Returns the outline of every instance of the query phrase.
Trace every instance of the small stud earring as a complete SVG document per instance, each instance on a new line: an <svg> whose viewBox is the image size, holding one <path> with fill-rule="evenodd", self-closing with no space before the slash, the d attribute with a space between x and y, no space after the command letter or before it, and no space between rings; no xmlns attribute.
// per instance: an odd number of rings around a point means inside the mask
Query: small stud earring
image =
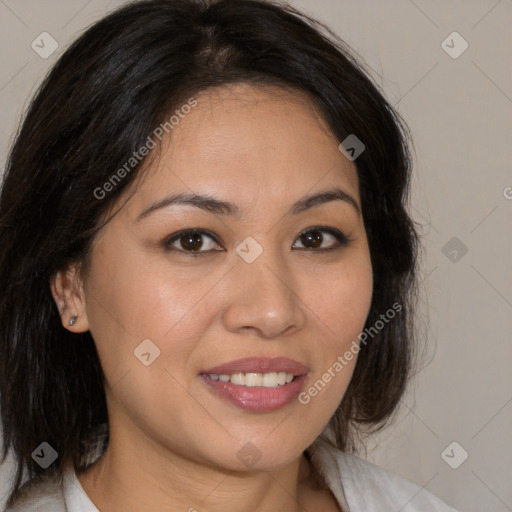
<svg viewBox="0 0 512 512"><path fill-rule="evenodd" d="M78 315L73 315L69 321L69 325L72 326L74 325L78 317Z"/></svg>

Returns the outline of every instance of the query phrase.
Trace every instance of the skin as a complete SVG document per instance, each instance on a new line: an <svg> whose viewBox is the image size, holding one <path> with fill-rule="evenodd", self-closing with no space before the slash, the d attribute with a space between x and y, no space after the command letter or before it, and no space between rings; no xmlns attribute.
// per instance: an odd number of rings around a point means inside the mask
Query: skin
<svg viewBox="0 0 512 512"><path fill-rule="evenodd" d="M75 264L57 273L50 286L66 329L75 332L90 331L96 343L105 377L111 441L104 457L79 477L81 485L101 511L184 510L236 512L339 510L332 494L313 485L312 468L302 454L327 425L345 393L355 365L356 357L306 406L295 400L277 411L262 413L244 411L213 393L198 376L201 371L235 359L251 356L287 356L308 366L307 390L351 345L364 326L371 302L372 272L355 167L338 149L338 143L305 94L241 84L207 91L196 97L198 104L174 128L160 152L132 189L130 199L93 240L90 269L82 280ZM174 205L157 209L137 222L137 217L150 205L175 192L207 194L238 205L240 216L211 213L191 205ZM204 235L201 255L194 258L175 240L172 249L165 249L165 239L185 228L206 228L218 236L217 242ZM341 199L322 203L296 215L287 211L302 197L336 187L351 195L358 208ZM324 231L320 248L306 248L301 232L313 226L327 226L342 231L351 241L329 252L321 249L337 246L336 239ZM150 338L161 354L150 366L144 366L132 353L142 340ZM264 249L255 262L247 263L234 250L249 235ZM236 454L249 441L258 448L262 459L248 468ZM72 327L68 323L72 314L80 315Z"/></svg>

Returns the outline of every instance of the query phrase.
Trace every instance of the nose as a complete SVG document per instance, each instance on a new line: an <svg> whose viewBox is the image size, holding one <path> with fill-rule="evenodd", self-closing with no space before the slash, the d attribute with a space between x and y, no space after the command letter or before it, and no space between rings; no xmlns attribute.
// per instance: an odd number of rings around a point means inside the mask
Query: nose
<svg viewBox="0 0 512 512"><path fill-rule="evenodd" d="M291 334L303 328L306 320L305 305L301 299L296 280L291 271L281 258L269 256L270 251L263 251L262 255L252 263L248 263L240 258L235 264L230 276L228 305L223 311L223 320L225 327L228 331L236 333L252 331L261 338L270 339Z"/></svg>

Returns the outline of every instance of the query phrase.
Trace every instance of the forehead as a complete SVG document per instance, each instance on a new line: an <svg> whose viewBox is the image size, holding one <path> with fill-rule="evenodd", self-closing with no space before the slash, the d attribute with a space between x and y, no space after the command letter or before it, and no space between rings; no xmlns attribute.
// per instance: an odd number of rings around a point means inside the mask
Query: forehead
<svg viewBox="0 0 512 512"><path fill-rule="evenodd" d="M289 203L317 188L332 186L342 187L358 199L359 195L356 168L338 149L338 142L306 94L273 87L256 87L245 83L232 86L210 89L195 97L197 103L195 107L182 112L169 134L164 139L157 158L150 164L133 198L132 207L139 209L159 195L174 192L199 192L213 194L248 208L274 201Z"/></svg>

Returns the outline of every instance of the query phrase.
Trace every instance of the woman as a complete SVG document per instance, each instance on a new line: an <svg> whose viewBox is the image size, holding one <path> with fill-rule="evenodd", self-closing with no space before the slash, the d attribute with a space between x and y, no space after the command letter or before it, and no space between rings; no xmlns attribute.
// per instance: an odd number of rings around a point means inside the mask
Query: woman
<svg viewBox="0 0 512 512"><path fill-rule="evenodd" d="M343 44L314 21L288 7L259 0L145 0L128 5L93 25L60 58L34 98L11 152L0 198L1 368L1 408L5 453L11 449L18 466L7 510L96 511L138 510L239 511L453 511L427 491L354 456L363 434L382 427L398 405L414 360L412 313L416 276L417 235L406 210L410 164L406 133L398 117Z"/></svg>

